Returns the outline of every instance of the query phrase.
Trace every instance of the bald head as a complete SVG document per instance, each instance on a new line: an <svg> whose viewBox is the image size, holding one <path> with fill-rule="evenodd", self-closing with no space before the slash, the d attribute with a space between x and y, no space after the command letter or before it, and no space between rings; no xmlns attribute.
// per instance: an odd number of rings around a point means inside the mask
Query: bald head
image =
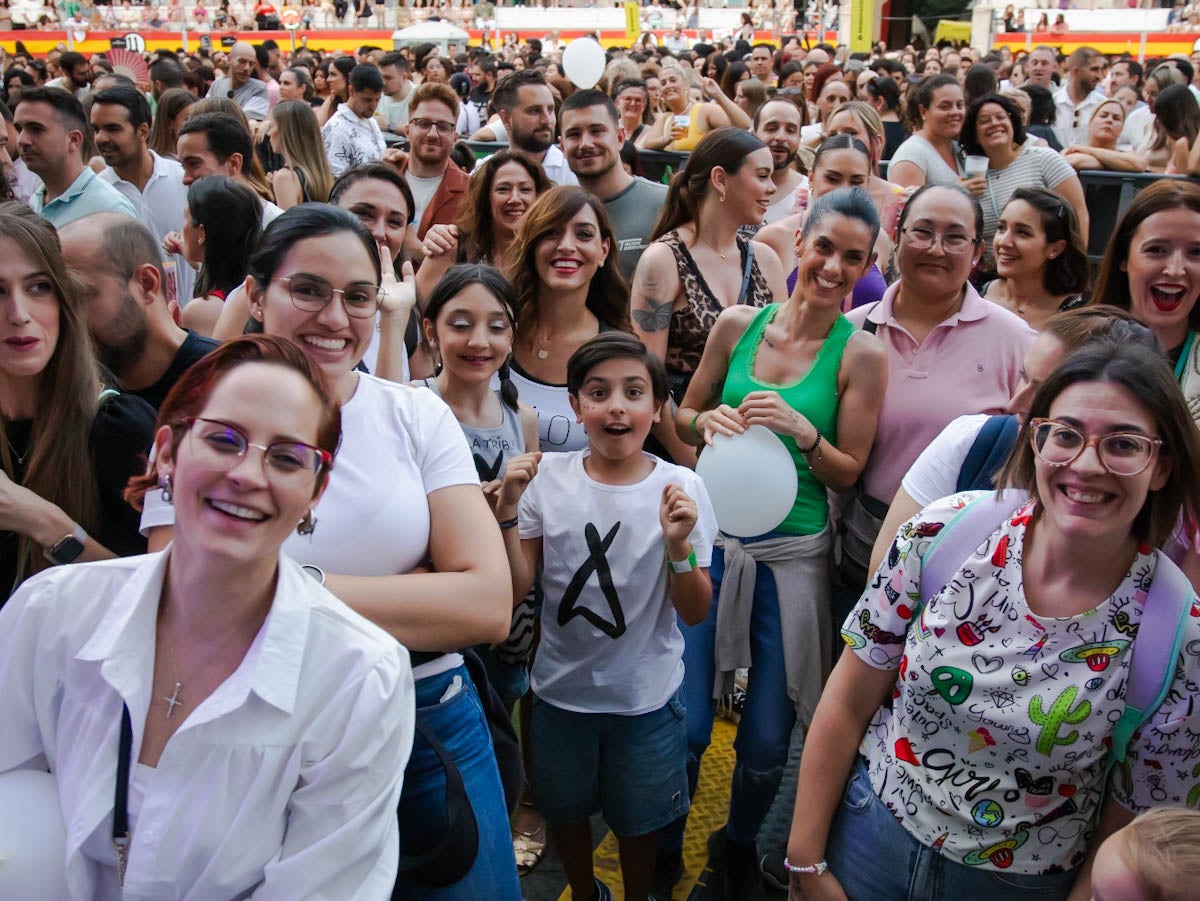
<svg viewBox="0 0 1200 901"><path fill-rule="evenodd" d="M809 51L804 61L807 63L816 63L819 65L827 64L830 60L829 54L825 51L819 48L815 48Z"/></svg>
<svg viewBox="0 0 1200 901"><path fill-rule="evenodd" d="M162 259L158 241L146 227L133 218L117 213L106 212L86 216L70 223L59 230L64 258L71 267L84 271L109 273L122 282L130 280L141 266L152 266L157 269L162 282Z"/></svg>
<svg viewBox="0 0 1200 901"><path fill-rule="evenodd" d="M253 76L257 63L257 59L254 48L247 42L240 41L231 46L228 58L231 79L234 90L241 87Z"/></svg>

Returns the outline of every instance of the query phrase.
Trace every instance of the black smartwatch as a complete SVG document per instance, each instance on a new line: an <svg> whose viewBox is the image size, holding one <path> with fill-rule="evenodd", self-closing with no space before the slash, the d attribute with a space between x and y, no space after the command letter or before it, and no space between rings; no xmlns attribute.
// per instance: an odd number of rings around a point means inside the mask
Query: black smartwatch
<svg viewBox="0 0 1200 901"><path fill-rule="evenodd" d="M62 565L72 563L83 553L85 543L88 537L86 532L80 525L76 524L73 531L51 547L44 549L44 556L52 565Z"/></svg>

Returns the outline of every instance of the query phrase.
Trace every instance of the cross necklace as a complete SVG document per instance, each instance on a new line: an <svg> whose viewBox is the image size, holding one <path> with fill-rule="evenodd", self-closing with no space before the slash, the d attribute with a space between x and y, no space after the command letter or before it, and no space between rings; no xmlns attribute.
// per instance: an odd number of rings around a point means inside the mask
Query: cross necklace
<svg viewBox="0 0 1200 901"><path fill-rule="evenodd" d="M185 703L180 697L183 681L180 677L172 641L167 633L167 628L164 623L163 630L163 639L166 644L172 670L174 674L174 687L172 693L164 696L160 699L167 705L166 719L170 719L176 707L181 706ZM210 655L194 670L189 675L189 680L203 672L215 660L215 655ZM224 650L230 642L227 637L225 641L217 650Z"/></svg>

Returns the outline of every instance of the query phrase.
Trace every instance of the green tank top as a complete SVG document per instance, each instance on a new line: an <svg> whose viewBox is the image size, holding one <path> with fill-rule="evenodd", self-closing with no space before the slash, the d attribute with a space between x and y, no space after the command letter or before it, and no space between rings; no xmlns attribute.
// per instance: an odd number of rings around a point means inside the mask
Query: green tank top
<svg viewBox="0 0 1200 901"><path fill-rule="evenodd" d="M765 328L777 315L781 304L773 303L760 310L732 351L720 402L736 408L750 392L764 390L776 391L788 405L802 414L817 428L828 442L837 445L837 380L845 345L856 329L844 315L839 315L827 338L821 346L810 369L800 381L789 385L774 385L754 377L754 366ZM793 438L789 436L780 436L795 462L798 478L797 495L791 511L776 531L788 534L808 535L820 532L828 521L827 489L814 475Z"/></svg>

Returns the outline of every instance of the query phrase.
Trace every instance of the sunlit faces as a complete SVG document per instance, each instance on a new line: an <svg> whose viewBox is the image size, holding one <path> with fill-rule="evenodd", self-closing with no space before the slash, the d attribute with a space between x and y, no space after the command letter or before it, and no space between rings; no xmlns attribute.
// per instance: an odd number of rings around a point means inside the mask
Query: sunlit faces
<svg viewBox="0 0 1200 901"><path fill-rule="evenodd" d="M55 350L59 335L59 299L49 274L41 270L22 250L15 240L0 236L0 372L4 377L21 379L37 376L45 369Z"/></svg>
<svg viewBox="0 0 1200 901"><path fill-rule="evenodd" d="M156 437L158 475L171 477L177 537L192 550L236 561L254 561L272 555L314 505L324 480L313 469L282 473L267 464L260 448L248 448L246 454L233 462L217 453L197 434L198 422L174 443L170 428L162 428ZM217 382L199 416L227 424L243 432L251 443L266 446L285 440L316 446L320 419L320 403L311 386L299 373L275 364L246 363L230 371Z"/></svg>
<svg viewBox="0 0 1200 901"><path fill-rule="evenodd" d="M206 236L204 226L195 222L189 208L185 206L182 227L182 252L186 259L194 265L200 265L204 260L204 247Z"/></svg>
<svg viewBox="0 0 1200 901"><path fill-rule="evenodd" d="M336 66L330 65L326 79L327 87L329 92L344 100L348 97L349 86L345 76L340 71Z"/></svg>
<svg viewBox="0 0 1200 901"><path fill-rule="evenodd" d="M280 101L303 101L305 97L304 87L300 82L295 72L285 69L278 78Z"/></svg>
<svg viewBox="0 0 1200 901"><path fill-rule="evenodd" d="M1120 135L1124 125L1126 112L1123 104L1115 100L1109 102L1105 102L1095 109L1089 123L1089 138L1096 146L1105 147L1115 147L1116 142Z"/></svg>
<svg viewBox="0 0 1200 901"><path fill-rule="evenodd" d="M777 189L771 177L774 170L772 154L768 148L764 147L750 153L735 174L726 174L724 185L717 188L724 193L728 212L739 224L756 225L761 224L764 216Z"/></svg>
<svg viewBox="0 0 1200 901"><path fill-rule="evenodd" d="M865 188L869 179L869 160L864 154L851 148L827 150L821 154L818 164L814 168L810 181L813 200L834 189L853 186Z"/></svg>
<svg viewBox="0 0 1200 901"><path fill-rule="evenodd" d="M493 178L489 199L493 223L497 227L511 234L515 233L525 213L536 197L536 185L529 173L523 166L515 162L507 162L498 168Z"/></svg>
<svg viewBox="0 0 1200 901"><path fill-rule="evenodd" d="M368 250L354 233L338 232L298 241L289 251L268 285L257 285L251 280L250 301L251 315L262 322L265 333L290 340L308 355L322 368L333 383L338 383L357 365L367 350L375 324L374 317L358 318L347 315L343 298L338 294L319 312L308 312L298 309L292 301L289 284L285 279L297 276L309 276L323 280L338 289L380 284Z"/></svg>
<svg viewBox="0 0 1200 901"><path fill-rule="evenodd" d="M392 262L397 259L403 247L407 231L410 212L404 196L398 187L390 182L371 178L363 178L354 182L339 195L338 205L355 215L369 231L379 245L383 246Z"/></svg>
<svg viewBox="0 0 1200 901"><path fill-rule="evenodd" d="M1035 50L1025 61L1026 72L1030 81L1045 85L1049 84L1057 65L1057 61L1053 50L1048 49L1041 52Z"/></svg>
<svg viewBox="0 0 1200 901"><path fill-rule="evenodd" d="M1127 259L1119 266L1128 276L1131 313L1142 323L1156 332L1169 349L1185 339L1189 317L1200 293L1200 213L1183 208L1155 213L1142 222L1132 236Z"/></svg>
<svg viewBox="0 0 1200 901"><path fill-rule="evenodd" d="M488 381L513 350L513 324L503 304L481 284L472 284L449 301L439 310L436 322L424 321L425 337L438 354L444 367L458 379L469 382Z"/></svg>
<svg viewBox="0 0 1200 901"><path fill-rule="evenodd" d="M556 118L553 95L547 85L521 85L517 91L517 101L509 116L508 126L512 145L530 153L540 153L546 151L553 143Z"/></svg>
<svg viewBox="0 0 1200 901"><path fill-rule="evenodd" d="M1015 199L1009 202L1002 210L994 238L994 248L998 275L1004 278L1019 277L1042 271L1047 261L1061 255L1066 247L1066 240L1061 240L1047 243L1041 212L1024 200Z"/></svg>
<svg viewBox="0 0 1200 901"><path fill-rule="evenodd" d="M799 149L802 117L799 109L790 101L770 100L759 109L759 120L756 135L766 144L771 153L773 166L776 171L785 169L793 163Z"/></svg>
<svg viewBox="0 0 1200 901"><path fill-rule="evenodd" d="M924 126L931 135L953 139L959 136L965 116L965 107L962 89L957 85L946 85L934 91L929 107L922 109Z"/></svg>
<svg viewBox="0 0 1200 901"><path fill-rule="evenodd" d="M554 228L539 238L535 246L534 259L538 277L548 292L578 290L587 286L596 272L604 263L611 249L607 240L602 237L598 219L590 205L585 205L567 222Z"/></svg>
<svg viewBox="0 0 1200 901"><path fill-rule="evenodd" d="M1007 412L1017 415L1023 421L1027 418L1033 398L1040 386L1066 356L1066 349L1060 340L1047 332L1043 331L1037 337L1026 354L1022 366L1018 387L1010 399Z"/></svg>
<svg viewBox="0 0 1200 901"><path fill-rule="evenodd" d="M832 79L823 85L817 104L821 121L827 121L832 115L834 110L841 105L851 100L850 88L842 81Z"/></svg>
<svg viewBox="0 0 1200 901"><path fill-rule="evenodd" d="M1135 109L1140 101L1138 94L1135 88L1126 84L1115 90L1113 94L1114 98L1121 104L1127 116Z"/></svg>
<svg viewBox="0 0 1200 901"><path fill-rule="evenodd" d="M65 129L58 114L50 104L38 101L23 101L16 109L14 116L15 125L18 132L18 146L21 158L30 170L37 174L57 171L79 144L82 138L81 131Z"/></svg>
<svg viewBox="0 0 1200 901"><path fill-rule="evenodd" d="M647 97L643 89L636 87L628 87L619 93L615 99L616 104L623 117L629 120L640 120L647 107Z"/></svg>
<svg viewBox="0 0 1200 901"><path fill-rule="evenodd" d="M621 460L640 453L642 446L654 423L659 420L661 404L654 399L649 371L643 362L635 358L611 358L591 368L580 387L578 396L571 395L570 402L587 434L592 452L610 460Z"/></svg>
<svg viewBox="0 0 1200 901"><path fill-rule="evenodd" d="M441 164L447 159L455 139L454 129L456 124L456 119L450 107L437 99L426 99L410 110L409 131L410 152L421 162L427 165L434 166ZM449 127L445 134L437 126L437 122ZM416 124L416 120L421 120L421 125Z"/></svg>
<svg viewBox="0 0 1200 901"><path fill-rule="evenodd" d="M1120 61L1112 65L1109 78L1109 95L1115 99L1116 92L1124 86L1133 84L1133 79L1130 73L1128 63L1123 61Z"/></svg>
<svg viewBox="0 0 1200 901"><path fill-rule="evenodd" d="M1084 448L1074 461L1066 465L1054 466L1035 456L1036 483L1045 519L1060 534L1082 541L1121 541L1128 535L1150 492L1161 489L1166 483L1170 470L1170 461L1159 449L1145 470L1135 476L1116 476L1106 470L1099 457L1096 445ZM1051 405L1048 418L1068 424L1087 438L1114 433L1137 433L1152 439L1159 438L1158 425L1138 399L1124 387L1110 382L1081 382L1066 388Z"/></svg>
<svg viewBox="0 0 1200 901"><path fill-rule="evenodd" d="M844 298L853 291L855 285L874 262L873 238L871 230L863 221L835 213L826 213L797 244L797 287L806 302L839 309Z"/></svg>
<svg viewBox="0 0 1200 901"><path fill-rule="evenodd" d="M985 151L1011 148L1014 144L1014 133L1012 122L1006 110L998 104L991 103L981 106L975 121L977 141Z"/></svg>
<svg viewBox="0 0 1200 901"><path fill-rule="evenodd" d="M619 163L620 145L617 138L618 126L610 117L608 111L604 106L598 104L564 112L562 118L562 148L572 171L582 178L598 178L607 174Z"/></svg>
<svg viewBox="0 0 1200 901"><path fill-rule="evenodd" d="M688 84L681 71L669 66L663 70L660 77L662 87L661 96L664 103L681 107L686 104L686 95Z"/></svg>
<svg viewBox="0 0 1200 901"><path fill-rule="evenodd" d="M201 177L217 174L232 177L239 175L242 162L240 154L233 154L222 164L209 148L206 134L202 132L192 132L179 136L177 143L177 155L183 170L182 182L186 187Z"/></svg>
<svg viewBox="0 0 1200 901"><path fill-rule="evenodd" d="M858 139L871 151L873 162L882 154L884 143L882 135L873 135L858 116L849 111L843 111L834 114L826 123L826 136L843 135L849 135Z"/></svg>
<svg viewBox="0 0 1200 901"><path fill-rule="evenodd" d="M1103 78L1106 64L1104 57L1098 54L1089 64L1075 68L1071 74L1072 79L1089 92L1095 89Z"/></svg>
<svg viewBox="0 0 1200 901"><path fill-rule="evenodd" d="M129 113L122 105L108 103L94 103L89 114L97 149L109 167L122 167L137 162L142 152L142 147L139 141L139 130L135 130L129 120ZM143 141L148 136L150 128L144 127L141 131Z"/></svg>
<svg viewBox="0 0 1200 901"><path fill-rule="evenodd" d="M970 200L958 191L934 186L909 203L897 251L897 259L904 286L912 291L913 298L932 299L961 291L982 250L982 245L977 242L974 207ZM952 251L947 250L947 242L956 248Z"/></svg>

